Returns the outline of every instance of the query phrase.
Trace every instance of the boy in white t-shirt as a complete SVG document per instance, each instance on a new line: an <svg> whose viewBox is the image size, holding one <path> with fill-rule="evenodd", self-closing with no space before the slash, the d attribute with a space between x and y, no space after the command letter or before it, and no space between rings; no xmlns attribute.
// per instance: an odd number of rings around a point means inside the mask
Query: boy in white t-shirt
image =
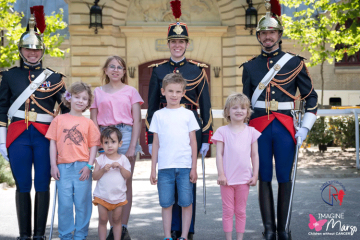
<svg viewBox="0 0 360 240"><path fill-rule="evenodd" d="M152 119L149 131L154 132L152 151L152 167L150 179L152 185L158 184L159 200L162 209L162 213L164 233L165 237L164 240L177 240L171 238L172 207L175 202L175 186L177 187L178 197L178 205L182 207L182 235L178 240L186 240L188 233L192 217L193 185L197 180L197 172L196 168L197 156L197 145L195 131L200 128L192 112L180 106L180 99L185 95L186 80L179 74L172 73L165 76L163 80L161 91L165 97L167 102L166 107L155 112ZM158 162L158 181L156 178L156 165Z"/></svg>

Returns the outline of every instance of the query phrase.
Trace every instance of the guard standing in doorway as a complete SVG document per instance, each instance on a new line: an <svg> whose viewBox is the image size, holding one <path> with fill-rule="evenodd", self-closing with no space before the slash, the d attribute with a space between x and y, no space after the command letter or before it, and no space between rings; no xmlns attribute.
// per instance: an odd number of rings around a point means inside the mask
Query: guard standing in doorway
<svg viewBox="0 0 360 240"><path fill-rule="evenodd" d="M168 45L171 56L169 60L150 65L153 69L149 85L148 102L148 110L146 118L146 142L149 146L149 152L151 153L153 134L148 131L154 112L166 106L166 99L161 93L162 81L165 76L170 73L180 73L187 81L186 91L185 95L181 100L181 105L193 112L199 124L200 128L196 133L198 150L201 155L205 156L209 149L212 135L212 113L207 76L204 68L209 67L205 64L196 62L191 60L187 60L184 55L189 44L189 32L186 24L179 21L181 14L180 1L171 1L171 5L176 22L169 25L168 30ZM172 229L172 238L177 240L181 235L181 207L177 205L177 193L176 200L173 208ZM193 203L193 215L189 233L188 239L193 239L195 221L196 203L196 184L194 184L193 194L194 198ZM200 116L196 110L200 109Z"/></svg>

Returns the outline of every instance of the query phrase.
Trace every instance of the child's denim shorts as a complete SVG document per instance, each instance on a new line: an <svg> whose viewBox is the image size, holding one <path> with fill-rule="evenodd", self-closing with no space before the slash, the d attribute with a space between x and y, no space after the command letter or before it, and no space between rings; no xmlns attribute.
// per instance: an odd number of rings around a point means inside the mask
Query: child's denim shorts
<svg viewBox="0 0 360 240"><path fill-rule="evenodd" d="M123 143L121 147L118 149L118 153L120 154L124 154L125 155L130 145L132 133L132 127L131 125L123 124L119 124L114 126L112 126L118 128L122 134L122 139ZM140 152L142 154L143 154L142 149L138 142L137 143L135 149L135 155ZM107 126L101 126L100 129L101 133Z"/></svg>
<svg viewBox="0 0 360 240"><path fill-rule="evenodd" d="M181 207L187 207L193 203L193 183L190 182L190 174L191 168L171 168L167 169L162 169L158 171L158 182L157 184L158 188L160 207L167 208L171 206L175 203L175 187L177 188L178 200L178 205Z"/></svg>

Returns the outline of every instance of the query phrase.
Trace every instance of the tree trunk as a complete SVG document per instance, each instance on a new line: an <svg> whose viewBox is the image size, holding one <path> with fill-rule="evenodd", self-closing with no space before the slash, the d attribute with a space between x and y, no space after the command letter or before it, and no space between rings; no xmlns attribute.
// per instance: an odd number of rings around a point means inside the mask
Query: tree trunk
<svg viewBox="0 0 360 240"><path fill-rule="evenodd" d="M323 104L324 92L324 65L325 59L324 57L320 57L322 58L321 67L321 80L322 84L321 91L321 108L323 108ZM326 39L323 35L322 37L322 41L323 39L321 49L323 51L325 51L325 41Z"/></svg>
<svg viewBox="0 0 360 240"><path fill-rule="evenodd" d="M323 105L324 91L324 78L323 73L324 59L321 63L321 84L322 82L321 91L321 106L323 109Z"/></svg>

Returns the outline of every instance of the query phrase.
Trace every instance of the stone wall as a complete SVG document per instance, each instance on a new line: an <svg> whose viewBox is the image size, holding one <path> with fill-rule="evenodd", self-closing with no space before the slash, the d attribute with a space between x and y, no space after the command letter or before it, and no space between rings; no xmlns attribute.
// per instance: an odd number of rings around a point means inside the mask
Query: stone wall
<svg viewBox="0 0 360 240"><path fill-rule="evenodd" d="M98 34L94 34L94 29L89 29L89 9L85 2L92 6L94 1L88 0L84 1L80 0L68 0L69 8L69 21L70 43L71 48L70 55L70 76L71 82L82 81L89 83L94 87L101 85L100 77L101 73L101 67L105 62L108 56L115 55L126 57L125 42L126 42L125 37L119 32L119 26L124 25L126 16L126 10L129 4L129 0L103 0L99 3L101 7L104 3L103 16L102 20L104 28L98 30Z"/></svg>
<svg viewBox="0 0 360 240"><path fill-rule="evenodd" d="M105 6L103 13L103 21L104 29L99 29L98 34L94 34L94 29L89 29L89 10L85 3L93 4L93 0L66 0L69 5L69 29L70 35L69 44L71 51L68 59L62 62L59 67L64 69L65 73L69 75L69 83L80 80L89 83L94 87L101 85L100 78L101 67L109 55L119 55L126 59L127 65L136 69L134 78L129 78L129 84L137 88L139 83L138 66L146 62L169 57L169 51L160 51L155 48L157 40L166 39L167 29L168 24L174 21L170 9L168 0L102 0L98 3ZM242 63L259 54L261 49L255 35L250 35L250 31L244 29L245 23L245 9L247 5L246 0L182 0L183 12L182 20L188 24L190 36L192 40L192 49L186 52L187 58L210 64L212 68L216 66L221 68L220 77L215 79L213 69L211 69L211 101L214 109L222 109L227 96L233 92L242 92L242 69L238 68ZM344 89L360 90L357 77L360 72L360 67L350 68L335 68L334 64L325 63L325 89L332 90L340 90ZM301 52L301 47L296 45L294 41L287 39L283 39L283 50L298 53L308 58L309 54ZM320 72L321 67L317 66L309 69L315 84L315 89L321 89ZM254 7L258 9L258 21L265 13L265 8L262 0L253 0ZM214 129L226 123L223 119L214 119Z"/></svg>

